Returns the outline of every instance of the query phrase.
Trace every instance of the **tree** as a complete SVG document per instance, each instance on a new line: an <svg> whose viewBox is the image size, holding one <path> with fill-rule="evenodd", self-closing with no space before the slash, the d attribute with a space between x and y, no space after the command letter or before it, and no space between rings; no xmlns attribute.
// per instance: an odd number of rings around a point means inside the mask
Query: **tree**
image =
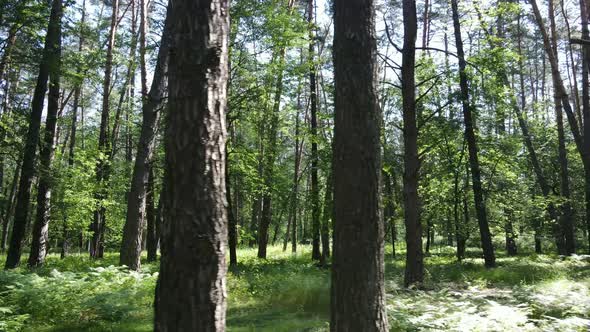
<svg viewBox="0 0 590 332"><path fill-rule="evenodd" d="M156 137L160 116L160 111L166 92L166 76L168 68L168 61L170 50L170 35L171 23L168 18L172 15L167 14L158 54L158 58L151 87L142 104L142 111L143 119L128 199L126 219L123 232L123 238L120 253L120 263L134 270L138 270L140 266L141 246L145 215L145 202L152 159L156 143Z"/></svg>
<svg viewBox="0 0 590 332"><path fill-rule="evenodd" d="M491 234L488 222L482 187L480 166L478 158L478 150L475 133L473 117L469 97L469 92L468 79L466 69L466 64L461 33L461 29L458 10L458 0L451 0L452 15L455 39L459 64L460 86L460 97L463 112L465 129L465 137L467 142L469 157L469 163L471 171L472 183L476 212L480 233L485 263L486 267L495 267L495 257Z"/></svg>
<svg viewBox="0 0 590 332"><path fill-rule="evenodd" d="M106 209L102 201L106 198L106 185L109 179L110 173L108 162L108 157L111 151L108 138L110 110L110 97L113 62L113 55L115 44L116 34L118 23L119 0L113 0L110 27L106 53L102 98L101 117L98 147L99 152L96 173L96 178L99 185L94 197L98 200L94 214L94 218L91 227L93 234L90 247L90 257L95 258L102 258L104 251L104 235L106 224Z"/></svg>
<svg viewBox="0 0 590 332"><path fill-rule="evenodd" d="M420 209L418 189L420 162L418 154L418 130L416 121L415 74L415 46L417 35L416 3L412 0L404 0L403 5L404 27L404 40L402 58L402 82L404 155L404 216L406 228L406 242L407 246L404 284L408 286L422 283L424 275L422 244L422 229L420 219Z"/></svg>
<svg viewBox="0 0 590 332"><path fill-rule="evenodd" d="M27 222L29 215L31 190L34 179L37 173L35 165L36 161L36 151L40 136L40 130L41 118L44 106L44 101L48 86L48 77L53 68L56 68L59 58L60 49L59 45L61 22L62 4L60 0L53 0L51 4L51 10L43 54L39 67L39 72L33 96L32 109L30 114L28 130L26 136L26 143L21 167L21 171L15 208L15 213L12 233L5 266L6 269L11 269L19 266Z"/></svg>
<svg viewBox="0 0 590 332"><path fill-rule="evenodd" d="M376 60L375 7L372 0L336 0L334 4L334 34L333 49L335 92L335 113L333 155L334 204L334 238L332 268L330 331L388 331L388 324L385 310L384 277L384 228L380 209L380 180L381 174L380 129L381 115L379 109L376 86L377 68Z"/></svg>
<svg viewBox="0 0 590 332"><path fill-rule="evenodd" d="M54 40L52 56L49 69L49 83L48 103L44 136L40 152L40 163L41 169L39 177L39 183L37 191L37 210L33 230L31 249L28 262L29 267L36 267L43 264L48 251L48 243L49 239L48 232L51 215L52 173L52 164L55 148L55 140L59 107L61 68L61 19L63 10L61 0L57 5L58 15L56 31L57 35Z"/></svg>
<svg viewBox="0 0 590 332"><path fill-rule="evenodd" d="M225 146L226 134L225 121L228 69L229 1L222 0L182 0L171 2L170 18L174 52L170 52L169 67L169 107L166 122L165 145L166 150L165 175L165 186L160 271L156 293L155 316L155 331L197 330L202 331L225 331L226 289L225 275L226 269L225 255L227 238L227 224L225 188Z"/></svg>

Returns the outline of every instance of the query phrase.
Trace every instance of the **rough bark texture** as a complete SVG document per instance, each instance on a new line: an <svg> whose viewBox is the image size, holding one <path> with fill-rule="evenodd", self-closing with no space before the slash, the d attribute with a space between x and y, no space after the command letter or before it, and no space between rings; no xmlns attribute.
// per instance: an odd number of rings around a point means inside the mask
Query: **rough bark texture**
<svg viewBox="0 0 590 332"><path fill-rule="evenodd" d="M383 249L384 231L380 203L380 180L381 174L380 129L381 118L376 87L377 72L375 26L375 7L372 0L336 0L334 4L334 39L333 46L335 89L335 127L333 152L334 202L334 237L331 284L331 313L330 330L339 332L354 331L388 331L388 324L385 306Z"/></svg>
<svg viewBox="0 0 590 332"><path fill-rule="evenodd" d="M55 148L55 142L59 107L61 64L61 19L63 10L61 0L55 0L58 13L55 30L56 35L55 37L49 71L50 83L48 97L48 103L45 130L40 151L40 166L39 183L37 193L37 208L36 215L33 227L31 249L28 261L29 267L34 267L41 266L44 262L48 249L49 236L48 231L51 213L52 176L51 171L52 164Z"/></svg>
<svg viewBox="0 0 590 332"><path fill-rule="evenodd" d="M42 58L39 69L39 73L34 91L32 103L32 108L29 120L29 125L27 133L16 202L16 207L12 233L5 266L6 270L19 266L22 252L22 248L27 222L29 215L31 189L37 172L35 167L37 146L39 141L41 118L44 106L45 93L47 92L48 78L51 67L59 57L57 44L60 37L61 0L53 0L52 5L47 34Z"/></svg>
<svg viewBox="0 0 590 332"><path fill-rule="evenodd" d="M404 40L402 58L402 84L404 159L403 196L404 206L404 217L406 228L406 265L404 282L405 286L423 283L424 274L422 239L422 228L420 218L420 205L418 191L419 172L420 164L418 153L418 130L416 121L415 68L415 47L417 31L416 4L414 0L404 0L403 5L404 27Z"/></svg>
<svg viewBox="0 0 590 332"><path fill-rule="evenodd" d="M134 270L138 270L140 266L141 246L145 215L145 201L149 176L150 164L152 160L156 142L157 131L160 118L160 109L166 93L166 78L171 39L170 5L169 4L166 18L152 84L149 92L143 101L142 108L143 121L141 129L128 199L126 219L123 232L123 237L120 255L120 263Z"/></svg>
<svg viewBox="0 0 590 332"><path fill-rule="evenodd" d="M171 4L171 30L173 38L169 66L169 106L166 123L165 146L166 150L164 206L160 272L156 292L155 331L225 331L226 291L226 271L227 217L225 189L225 160L226 126L225 121L228 69L229 1L224 0L173 0Z"/></svg>
<svg viewBox="0 0 590 332"><path fill-rule="evenodd" d="M465 135L468 147L470 168L472 180L476 213L479 227L484 258L486 267L495 267L495 257L485 204L483 197L483 190L481 180L481 174L478 156L478 150L475 133L473 117L469 100L469 93L468 80L466 70L466 64L461 33L457 0L451 0L453 22L456 45L459 62L460 86L461 92L460 96L462 104L462 108L464 117Z"/></svg>

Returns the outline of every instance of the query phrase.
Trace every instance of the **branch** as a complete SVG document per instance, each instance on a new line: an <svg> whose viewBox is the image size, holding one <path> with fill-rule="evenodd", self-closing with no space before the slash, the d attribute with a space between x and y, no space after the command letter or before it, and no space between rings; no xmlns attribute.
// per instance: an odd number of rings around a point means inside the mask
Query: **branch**
<svg viewBox="0 0 590 332"><path fill-rule="evenodd" d="M570 44L577 44L579 45L590 46L590 40L587 40L579 38L571 38L570 40Z"/></svg>

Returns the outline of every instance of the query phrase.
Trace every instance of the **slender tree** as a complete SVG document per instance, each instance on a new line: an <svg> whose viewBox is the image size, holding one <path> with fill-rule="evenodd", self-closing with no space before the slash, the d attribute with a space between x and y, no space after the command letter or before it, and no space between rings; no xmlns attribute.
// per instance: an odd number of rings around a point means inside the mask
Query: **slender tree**
<svg viewBox="0 0 590 332"><path fill-rule="evenodd" d="M417 35L417 21L415 0L404 0L403 5L404 29L404 40L402 58L402 91L403 113L404 165L403 199L404 203L404 217L406 228L406 241L407 247L404 285L409 286L415 284L419 284L423 282L424 273L422 243L422 229L420 219L420 207L418 191L419 172L420 164L418 153L418 130L416 121L415 74L415 46Z"/></svg>
<svg viewBox="0 0 590 332"><path fill-rule="evenodd" d="M118 22L119 0L113 0L109 36L107 41L107 45L102 95L101 120L100 125L98 147L99 153L96 171L96 177L98 184L98 188L94 196L98 202L94 214L91 230L93 234L90 246L90 257L95 258L102 258L104 251L104 236L106 220L106 209L102 202L106 197L106 188L109 178L110 172L108 162L110 152L110 143L108 137L109 129L110 107L110 94L113 65L113 55Z"/></svg>
<svg viewBox="0 0 590 332"><path fill-rule="evenodd" d="M140 266L141 246L145 215L145 201L152 159L156 143L157 129L159 124L160 112L166 91L166 76L168 68L168 60L170 51L171 37L170 7L165 22L153 78L149 93L144 97L142 105L142 115L143 119L134 166L128 199L126 219L123 232L123 238L120 253L120 263L127 266L131 269L138 270Z"/></svg>
<svg viewBox="0 0 590 332"><path fill-rule="evenodd" d="M334 207L334 238L332 268L330 331L388 331L388 325L385 307L384 276L384 230L381 213L380 200L381 155L380 146L380 131L381 115L379 109L376 85L377 76L375 22L375 6L373 0L335 0L334 5L334 34L333 49L335 92L335 125L333 153Z"/></svg>
<svg viewBox="0 0 590 332"><path fill-rule="evenodd" d="M176 0L170 2L171 7L170 18L173 43L169 66L169 107L166 121L165 148L166 153L165 174L165 185L160 274L156 291L155 316L155 331L225 331L226 291L226 267L227 217L225 189L225 146L226 134L225 121L228 69L229 1L223 0Z"/></svg>
<svg viewBox="0 0 590 332"><path fill-rule="evenodd" d="M452 15L455 39L459 63L460 85L460 97L463 112L465 129L465 137L467 142L472 181L476 212L480 233L485 263L486 267L495 267L495 257L491 234L488 222L485 202L483 196L483 191L481 179L481 173L478 155L478 148L476 140L473 116L469 99L469 91L468 80L466 70L466 64L461 33L461 28L459 19L458 4L458 0L451 0Z"/></svg>

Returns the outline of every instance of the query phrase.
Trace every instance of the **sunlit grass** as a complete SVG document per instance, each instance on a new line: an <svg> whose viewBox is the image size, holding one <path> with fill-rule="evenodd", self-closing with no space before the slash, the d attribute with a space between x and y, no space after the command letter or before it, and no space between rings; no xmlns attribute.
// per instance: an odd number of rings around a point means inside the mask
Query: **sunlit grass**
<svg viewBox="0 0 590 332"><path fill-rule="evenodd" d="M386 283L388 314L392 331L438 330L443 331L582 331L590 329L590 265L585 257L561 259L555 256L533 255L510 257L499 255L497 269L485 269L478 249L470 249L465 260L460 263L455 261L453 248L441 247L434 249L426 259L426 277L424 288L419 290L407 290L402 287L405 252L400 248L396 248L398 255L393 260L390 246L386 251ZM151 331L153 318L153 297L158 265L143 263L141 273L130 272L123 267L117 267L118 255L110 253L102 260L90 260L84 255L75 255L62 260L56 255L50 255L44 267L31 271L23 267L13 271L0 271L0 331ZM256 248L243 248L238 251L239 265L228 274L228 305L227 322L229 331L327 331L329 316L329 269L321 268L310 260L310 246L300 246L299 253L283 252L280 246L268 248L268 260L258 260Z"/></svg>

